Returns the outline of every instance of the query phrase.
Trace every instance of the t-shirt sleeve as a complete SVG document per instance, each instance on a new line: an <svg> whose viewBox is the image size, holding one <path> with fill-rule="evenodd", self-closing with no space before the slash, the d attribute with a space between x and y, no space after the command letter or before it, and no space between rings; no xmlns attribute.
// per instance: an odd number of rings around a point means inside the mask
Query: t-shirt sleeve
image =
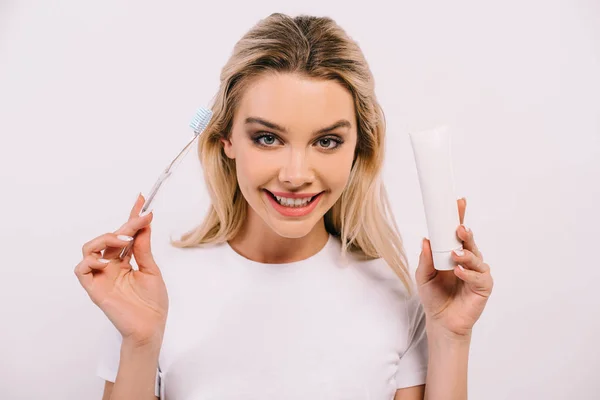
<svg viewBox="0 0 600 400"><path fill-rule="evenodd" d="M407 324L409 331L406 349L401 355L395 377L396 381L396 388L398 389L425 384L426 380L428 364L428 344L426 332L426 323L424 310L418 295L416 294L407 300L406 305Z"/></svg>
<svg viewBox="0 0 600 400"><path fill-rule="evenodd" d="M106 381L115 382L118 371L120 359L120 352L122 340L122 337L119 331L106 318L106 323L102 330L98 348L98 357L96 365L96 375ZM155 396L160 397L160 374L158 368L155 381Z"/></svg>

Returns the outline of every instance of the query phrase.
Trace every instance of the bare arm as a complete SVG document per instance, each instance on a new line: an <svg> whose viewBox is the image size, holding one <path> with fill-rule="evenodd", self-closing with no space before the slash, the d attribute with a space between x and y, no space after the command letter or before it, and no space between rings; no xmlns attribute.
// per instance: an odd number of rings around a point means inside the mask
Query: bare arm
<svg viewBox="0 0 600 400"><path fill-rule="evenodd" d="M114 383L109 381L105 381L104 391L103 395L102 400L110 400L111 393L114 386Z"/></svg>
<svg viewBox="0 0 600 400"><path fill-rule="evenodd" d="M425 385L419 385L411 387L399 389L395 392L394 400L423 400L425 391Z"/></svg>
<svg viewBox="0 0 600 400"><path fill-rule="evenodd" d="M124 341L121 348L119 368L115 383L106 382L103 400L124 400L126 399L153 400L159 399L155 395L155 382L158 363L158 358L162 341L155 341L142 345L135 345Z"/></svg>
<svg viewBox="0 0 600 400"><path fill-rule="evenodd" d="M426 381L425 399L448 400L467 400L467 385L468 361L471 339L470 334L466 336L455 336L448 333L431 328L427 330L429 349L429 354L428 369Z"/></svg>
<svg viewBox="0 0 600 400"><path fill-rule="evenodd" d="M471 336L456 336L435 328L432 324L428 324L427 334L429 349L428 370L426 380L426 384L397 390L395 394L394 400L425 400L429 399L442 400L467 400L467 385L468 363Z"/></svg>

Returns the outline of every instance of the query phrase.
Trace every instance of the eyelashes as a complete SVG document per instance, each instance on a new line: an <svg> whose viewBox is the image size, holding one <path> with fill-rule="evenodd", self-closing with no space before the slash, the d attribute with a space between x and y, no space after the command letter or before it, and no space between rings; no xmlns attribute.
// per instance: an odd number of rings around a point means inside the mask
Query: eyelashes
<svg viewBox="0 0 600 400"><path fill-rule="evenodd" d="M270 148L275 147L277 142L282 143L281 139L280 139L274 134L267 132L261 132L251 135L251 140L258 146L266 148ZM315 144L323 150L330 151L334 150L340 147L345 141L341 138L342 137L329 135L320 138L315 141Z"/></svg>

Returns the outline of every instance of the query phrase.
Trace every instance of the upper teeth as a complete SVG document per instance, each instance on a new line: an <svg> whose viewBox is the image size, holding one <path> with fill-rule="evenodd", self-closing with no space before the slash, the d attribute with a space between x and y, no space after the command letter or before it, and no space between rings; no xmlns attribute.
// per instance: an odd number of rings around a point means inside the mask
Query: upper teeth
<svg viewBox="0 0 600 400"><path fill-rule="evenodd" d="M306 205L312 198L313 197L299 198L294 198L296 199L282 197L278 196L275 196L280 204L281 204L285 206L293 206L293 207Z"/></svg>

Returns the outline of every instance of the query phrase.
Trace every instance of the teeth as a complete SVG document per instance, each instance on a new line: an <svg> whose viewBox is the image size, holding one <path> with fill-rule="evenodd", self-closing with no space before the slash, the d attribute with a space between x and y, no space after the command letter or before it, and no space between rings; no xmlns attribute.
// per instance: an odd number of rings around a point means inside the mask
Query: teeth
<svg viewBox="0 0 600 400"><path fill-rule="evenodd" d="M280 204L284 206L291 207L301 207L307 205L312 199L312 197L308 198L298 199L299 198L294 199L277 196L275 196Z"/></svg>

